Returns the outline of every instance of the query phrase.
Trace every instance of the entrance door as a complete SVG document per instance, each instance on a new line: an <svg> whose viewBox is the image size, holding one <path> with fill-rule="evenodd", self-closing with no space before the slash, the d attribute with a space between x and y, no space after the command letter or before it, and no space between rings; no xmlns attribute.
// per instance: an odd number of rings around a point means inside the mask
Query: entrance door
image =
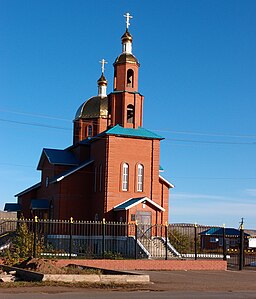
<svg viewBox="0 0 256 299"><path fill-rule="evenodd" d="M152 216L151 212L141 211L137 211L136 214L136 218L138 225L138 229L137 233L138 237L146 236L147 237L151 237Z"/></svg>

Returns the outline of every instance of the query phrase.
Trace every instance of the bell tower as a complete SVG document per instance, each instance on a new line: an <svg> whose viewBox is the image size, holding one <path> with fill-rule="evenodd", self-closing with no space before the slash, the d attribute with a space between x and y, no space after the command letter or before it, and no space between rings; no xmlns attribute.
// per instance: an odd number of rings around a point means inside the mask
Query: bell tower
<svg viewBox="0 0 256 299"><path fill-rule="evenodd" d="M138 91L138 74L140 65L136 57L132 53L132 44L133 38L129 31L130 19L133 17L128 13L125 14L126 22L126 30L121 38L122 42L122 53L116 59L114 63L114 90L109 96L109 112L111 116L111 126L114 126L118 124L126 128L137 128L142 125L143 109L143 102L144 98Z"/></svg>

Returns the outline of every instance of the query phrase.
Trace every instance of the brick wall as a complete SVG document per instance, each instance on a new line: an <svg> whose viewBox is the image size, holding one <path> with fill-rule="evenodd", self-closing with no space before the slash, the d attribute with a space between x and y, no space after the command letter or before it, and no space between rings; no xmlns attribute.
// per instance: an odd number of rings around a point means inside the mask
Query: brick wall
<svg viewBox="0 0 256 299"><path fill-rule="evenodd" d="M57 260L57 266L64 266L70 264L75 264L92 267L109 269L116 270L169 270L167 271L174 270L219 270L223 271L227 270L227 262L222 260L169 260L76 260L70 259L72 260Z"/></svg>

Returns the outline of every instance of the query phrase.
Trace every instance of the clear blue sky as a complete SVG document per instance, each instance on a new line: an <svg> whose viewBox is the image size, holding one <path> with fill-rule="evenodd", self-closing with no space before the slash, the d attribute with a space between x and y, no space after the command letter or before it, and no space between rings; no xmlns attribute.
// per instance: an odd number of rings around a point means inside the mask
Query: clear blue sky
<svg viewBox="0 0 256 299"><path fill-rule="evenodd" d="M40 181L40 173L36 168L43 147L63 149L72 143L72 123L76 110L82 102L97 93L97 80L100 75L100 59L105 58L108 62L105 74L109 82L108 93L112 91L113 68L112 64L121 51L121 37L125 29L124 13L129 12L133 15L130 30L134 38L133 52L141 63L139 90L145 97L144 126L167 138L161 144L161 164L165 170L164 176L175 185L170 197L170 222L187 222L238 227L240 218L244 216L246 228L256 228L256 88L256 1L212 0L119 1L47 0L0 0L0 118L1 132L0 163L0 210L6 202L17 202L13 195Z"/></svg>

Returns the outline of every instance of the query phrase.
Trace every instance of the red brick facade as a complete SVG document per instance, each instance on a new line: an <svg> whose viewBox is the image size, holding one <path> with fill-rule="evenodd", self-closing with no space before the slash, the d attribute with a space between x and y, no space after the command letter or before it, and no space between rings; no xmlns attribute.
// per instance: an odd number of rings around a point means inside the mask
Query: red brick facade
<svg viewBox="0 0 256 299"><path fill-rule="evenodd" d="M147 220L152 224L165 224L168 220L168 212L169 190L173 186L159 175L160 149L160 143L161 137L147 130L142 128L143 114L143 104L144 98L138 91L138 77L139 63L133 54L122 53L116 60L114 64L114 91L108 95L101 94L88 100L78 110L74 122L73 145L65 150L44 149L41 156L38 167L42 174L40 183L18 194L18 202L21 206L21 213L27 218L37 215L41 217L48 217L56 219L67 219L71 217L77 220L99 220L132 222L144 218L140 215L147 215ZM106 80L103 73L98 82L106 84ZM123 44L128 36L131 40L132 36L127 33L122 38Z"/></svg>

